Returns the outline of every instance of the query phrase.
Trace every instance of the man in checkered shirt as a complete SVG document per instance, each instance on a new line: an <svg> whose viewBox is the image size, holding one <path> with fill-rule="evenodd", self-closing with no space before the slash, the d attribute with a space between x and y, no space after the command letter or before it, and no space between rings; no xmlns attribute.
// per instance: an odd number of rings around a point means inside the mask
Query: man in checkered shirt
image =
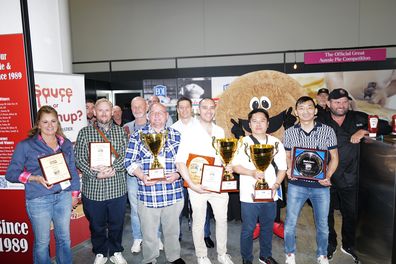
<svg viewBox="0 0 396 264"><path fill-rule="evenodd" d="M84 212L89 222L91 234L92 249L96 256L94 264L103 264L107 262L107 256L109 255L112 262L118 264L125 264L127 263L121 253L124 250L122 246L122 237L125 211L127 199L127 191L125 173L125 169L123 165L124 157L127 141L127 136L123 128L114 124L112 120L112 103L107 99L103 98L98 100L95 105L97 122L80 130L77 138L75 148L76 164L82 173L82 199ZM109 141L114 149L112 152L112 163L111 167L103 166L90 167L90 158L89 147L91 142L105 142L105 137Z"/></svg>
<svg viewBox="0 0 396 264"><path fill-rule="evenodd" d="M179 228L179 216L184 205L184 201L182 191L182 184L180 176L175 167L175 157L179 147L180 141L180 133L172 128L165 126L169 115L166 110L166 107L159 103L154 103L151 107L149 113L149 124L142 128L141 132L145 134L149 133L153 134L166 132L167 136L165 143L158 156L158 160L163 165L166 179L162 180L150 181L148 176L154 157L141 140L139 131L131 135L125 158L125 167L130 175L135 175L138 179L138 212L141 224L141 228L143 239L143 258L142 263L156 263L156 259L159 255L159 242L157 233L159 224L161 224L164 237L164 247L167 260L172 263L182 264L185 263L180 257Z"/></svg>
<svg viewBox="0 0 396 264"><path fill-rule="evenodd" d="M307 96L302 96L297 101L295 107L295 113L298 118L299 122L295 125L285 130L284 140L283 144L286 152L288 168L287 173L288 179L287 204L287 208L285 224L285 242L286 264L295 264L296 240L296 227L301 208L309 198L312 204L316 228L316 236L317 248L316 255L318 264L328 264L327 252L329 227L328 226L328 215L329 211L331 178L338 165L338 160L337 139L334 130L330 127L314 120L317 113L317 109L312 98ZM294 158L293 154L296 148L303 148L326 151L330 156L325 173L325 178L320 180L315 180L308 177L304 179L295 176L293 162Z"/></svg>

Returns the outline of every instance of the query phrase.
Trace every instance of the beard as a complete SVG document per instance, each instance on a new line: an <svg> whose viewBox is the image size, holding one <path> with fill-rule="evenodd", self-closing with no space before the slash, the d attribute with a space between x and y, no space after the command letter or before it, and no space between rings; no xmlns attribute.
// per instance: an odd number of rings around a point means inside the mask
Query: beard
<svg viewBox="0 0 396 264"><path fill-rule="evenodd" d="M345 116L348 111L348 109L342 109L338 110L330 108L331 113L335 116Z"/></svg>

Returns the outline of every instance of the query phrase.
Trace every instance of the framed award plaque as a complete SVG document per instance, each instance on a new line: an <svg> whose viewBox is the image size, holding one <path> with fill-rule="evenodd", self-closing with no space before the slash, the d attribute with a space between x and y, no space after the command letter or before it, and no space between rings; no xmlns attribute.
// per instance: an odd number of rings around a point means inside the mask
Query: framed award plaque
<svg viewBox="0 0 396 264"><path fill-rule="evenodd" d="M190 153L187 160L186 164L189 174L190 177L193 183L197 184L201 184L201 179L203 166L204 164L213 165L214 165L215 159L214 157L199 155ZM186 181L184 181L184 187L188 187L188 185Z"/></svg>
<svg viewBox="0 0 396 264"><path fill-rule="evenodd" d="M325 179L326 177L327 150L321 150L295 147L293 151L292 174L293 177L312 180L316 180L316 181Z"/></svg>
<svg viewBox="0 0 396 264"><path fill-rule="evenodd" d="M112 165L111 150L111 143L109 142L90 142L89 145L89 155L90 167L102 166L106 166L109 167Z"/></svg>
<svg viewBox="0 0 396 264"><path fill-rule="evenodd" d="M222 188L222 183L224 168L223 166L219 166L213 165L203 164L201 182L202 187L206 190L209 191L213 192L220 193Z"/></svg>
<svg viewBox="0 0 396 264"><path fill-rule="evenodd" d="M66 181L72 178L68 167L66 161L62 152L58 152L60 153L53 154L39 158L39 163L44 177L50 186L51 185Z"/></svg>

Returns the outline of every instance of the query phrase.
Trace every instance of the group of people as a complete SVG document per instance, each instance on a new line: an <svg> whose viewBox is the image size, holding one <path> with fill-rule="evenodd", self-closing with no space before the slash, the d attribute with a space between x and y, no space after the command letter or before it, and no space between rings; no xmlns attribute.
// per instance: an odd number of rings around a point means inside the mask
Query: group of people
<svg viewBox="0 0 396 264"><path fill-rule="evenodd" d="M187 191L192 211L192 235L198 264L211 264L207 251L208 244L204 230L208 204L212 207L215 220L217 259L221 264L234 264L227 250L227 214L229 197L227 193L210 192L190 178L187 161L190 154L213 157L215 165L221 165L220 159L212 145L213 138L225 138L225 131L214 122L216 102L209 98L202 99L199 104L199 118L192 118L192 101L182 96L177 103L179 121L170 126L167 108L159 102L153 102L149 105L143 97L135 97L131 102L131 109L135 120L125 124L114 120L114 107L108 99L100 99L93 104L94 114L88 116L90 124L79 131L74 150L70 141L63 136L56 110L49 106L41 107L28 138L17 145L6 175L7 181L24 183L26 192L26 208L34 230L34 263L50 263L49 249L50 225L53 221L56 244L56 260L58 264L72 262L69 227L71 210L78 202L79 190L91 233L92 250L95 255L95 264L105 264L109 257L111 262L119 264L128 263L123 256L122 237L127 200L131 206L131 224L134 241L131 250L133 254L142 251L143 257L142 263L155 263L163 248L168 262L180 264L185 263L180 254L180 216L185 202L183 180L188 186ZM272 228L276 215L277 190L287 175L288 179L287 204L285 226L285 256L287 264L294 264L296 260L296 225L300 211L307 200L311 201L316 226L317 258L318 263L328 263L337 249L337 237L334 227L334 209L340 209L342 216L342 251L358 261L354 248L356 216L357 180L359 142L367 133L367 114L350 110L348 92L340 88L329 93L325 108L319 112L313 99L307 96L300 97L295 104L295 113L299 122L285 130L283 142L267 133L270 118L266 110L259 108L254 109L247 115L252 134L244 137L242 147L258 144L278 145L278 151L269 167L263 172L258 171L242 148L225 170L240 174L240 193L242 226L240 240L240 251L244 264L253 263L253 232L258 221L260 224L260 263L278 263L272 256ZM329 153L325 178L321 180L295 178L292 174L293 151L296 147L322 150ZM70 180L50 185L43 176L38 159L59 152L63 153L71 175ZM155 158L141 138L141 134L166 134L165 141L157 158L164 168L164 179L152 180L148 175ZM90 166L90 142L111 142L111 166ZM254 202L254 182L264 178L274 193L274 202ZM82 177L81 189L77 168L81 171Z"/></svg>

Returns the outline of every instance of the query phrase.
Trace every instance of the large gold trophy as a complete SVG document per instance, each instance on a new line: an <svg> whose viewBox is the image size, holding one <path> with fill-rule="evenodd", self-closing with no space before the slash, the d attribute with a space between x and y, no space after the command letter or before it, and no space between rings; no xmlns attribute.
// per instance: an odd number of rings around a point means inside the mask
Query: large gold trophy
<svg viewBox="0 0 396 264"><path fill-rule="evenodd" d="M165 175L164 168L158 159L158 156L165 143L167 139L167 131L166 131L162 133L152 134L149 133L145 134L142 132L140 132L140 138L143 143L147 149L151 152L154 157L154 160L149 171L149 180L155 181L163 179L165 179Z"/></svg>
<svg viewBox="0 0 396 264"><path fill-rule="evenodd" d="M239 146L242 142L242 138L238 139L232 138L223 138L217 139L213 136L212 146L216 150L216 154L219 154L223 163L225 168L229 164L230 164L233 158L236 153ZM238 192L237 181L233 175L233 174L226 171L223 175L223 179L222 183L221 192Z"/></svg>
<svg viewBox="0 0 396 264"><path fill-rule="evenodd" d="M245 153L253 163L257 170L261 172L265 171L271 163L273 158L278 152L278 143L276 141L275 146L267 144L254 144L250 146L250 156L247 150L249 145L245 143ZM273 201L273 194L267 183L264 178L257 181L255 185L254 201L259 202L266 202Z"/></svg>

